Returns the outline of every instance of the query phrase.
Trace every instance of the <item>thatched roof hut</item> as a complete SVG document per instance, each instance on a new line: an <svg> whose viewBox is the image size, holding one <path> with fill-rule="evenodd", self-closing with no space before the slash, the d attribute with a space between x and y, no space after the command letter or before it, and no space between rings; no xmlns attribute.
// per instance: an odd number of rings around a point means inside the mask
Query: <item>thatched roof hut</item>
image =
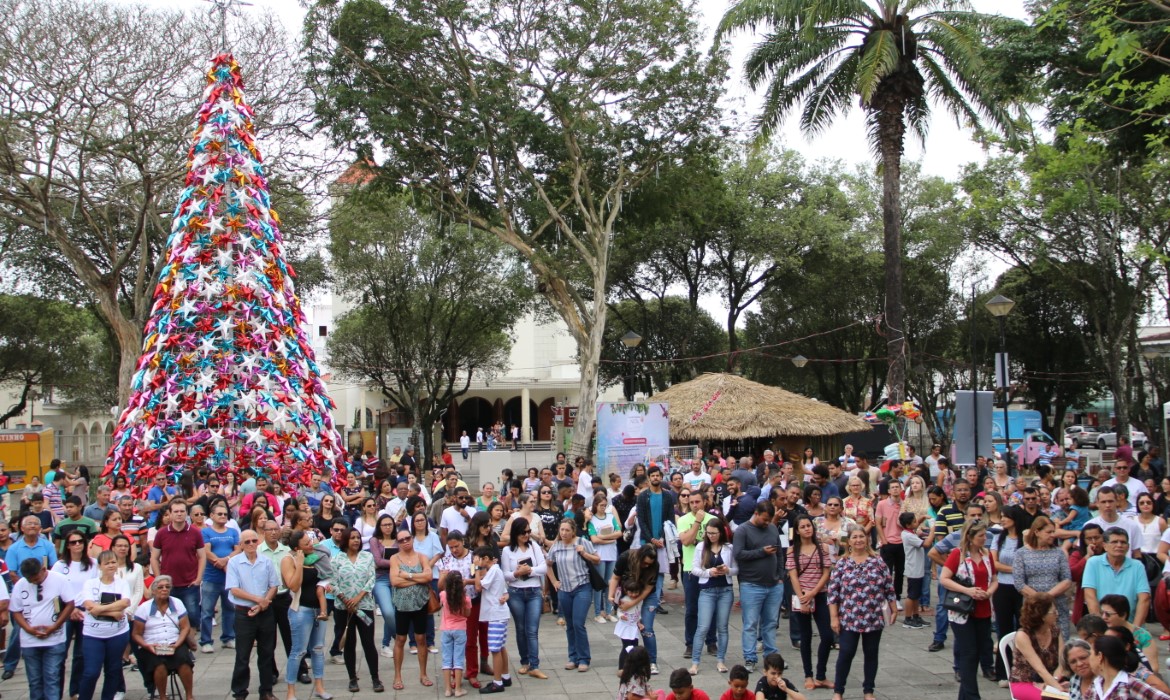
<svg viewBox="0 0 1170 700"><path fill-rule="evenodd" d="M829 405L776 387L760 384L732 374L706 373L693 380L675 385L653 396L651 401L669 403L670 421L670 439L678 441L719 441L787 437L823 437L868 430L872 427L861 418Z"/></svg>

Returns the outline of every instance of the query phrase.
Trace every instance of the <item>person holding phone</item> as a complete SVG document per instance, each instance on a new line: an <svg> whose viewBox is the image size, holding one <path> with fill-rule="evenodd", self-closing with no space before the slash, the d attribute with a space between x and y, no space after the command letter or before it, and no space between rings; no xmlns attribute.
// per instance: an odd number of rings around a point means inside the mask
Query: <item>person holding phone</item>
<svg viewBox="0 0 1170 700"><path fill-rule="evenodd" d="M784 587L779 582L784 578L778 553L780 548L780 533L773 523L774 509L770 501L757 502L751 518L735 530L732 549L738 569L742 616L742 630L741 641L744 654L744 667L753 673L757 662L756 640L762 636L765 655L779 652L775 644L775 630Z"/></svg>

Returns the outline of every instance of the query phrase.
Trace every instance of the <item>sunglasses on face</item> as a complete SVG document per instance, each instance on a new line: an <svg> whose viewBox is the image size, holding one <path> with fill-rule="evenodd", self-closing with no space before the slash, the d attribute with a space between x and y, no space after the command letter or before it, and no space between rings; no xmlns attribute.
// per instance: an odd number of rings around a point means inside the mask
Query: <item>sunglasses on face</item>
<svg viewBox="0 0 1170 700"><path fill-rule="evenodd" d="M397 538L397 540L396 541L400 544L408 543L411 542L411 538L407 537L408 538Z"/></svg>
<svg viewBox="0 0 1170 700"><path fill-rule="evenodd" d="M257 544L261 541L258 539L248 539L242 541L242 544L248 545L249 544Z"/></svg>

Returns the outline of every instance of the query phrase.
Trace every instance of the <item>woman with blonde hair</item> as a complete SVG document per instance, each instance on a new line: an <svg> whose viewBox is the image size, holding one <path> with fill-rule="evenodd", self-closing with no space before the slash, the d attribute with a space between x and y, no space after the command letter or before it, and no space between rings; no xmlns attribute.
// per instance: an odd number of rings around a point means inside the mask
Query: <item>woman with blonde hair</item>
<svg viewBox="0 0 1170 700"><path fill-rule="evenodd" d="M928 503L925 480L920 475L913 475L907 482L907 490L902 502L902 512L912 512L916 517L915 530L928 516L929 501Z"/></svg>
<svg viewBox="0 0 1170 700"><path fill-rule="evenodd" d="M865 497L865 484L857 475L849 478L846 487L848 494L843 500L843 512L844 516L851 519L869 536L874 526L873 511L873 499Z"/></svg>
<svg viewBox="0 0 1170 700"><path fill-rule="evenodd" d="M971 610L963 613L949 608L947 614L954 635L960 681L959 700L979 700L977 675L981 666L985 677L994 681L995 674L991 632L992 612L991 600L999 585L995 564L995 555L987 546L987 527L981 520L967 522L961 533L959 546L950 553L942 569L939 579L941 586L950 592L969 596L973 602ZM950 603L955 596L948 595L945 602Z"/></svg>
<svg viewBox="0 0 1170 700"><path fill-rule="evenodd" d="M1035 518L1023 537L1024 548L1016 551L1013 563L1013 575L1015 588L1024 596L1025 601L1031 596L1041 592L1050 594L1056 600L1060 633L1067 637L1070 631L1070 609L1067 594L1073 586L1068 556L1062 549L1056 546L1056 527L1048 517L1042 515Z"/></svg>

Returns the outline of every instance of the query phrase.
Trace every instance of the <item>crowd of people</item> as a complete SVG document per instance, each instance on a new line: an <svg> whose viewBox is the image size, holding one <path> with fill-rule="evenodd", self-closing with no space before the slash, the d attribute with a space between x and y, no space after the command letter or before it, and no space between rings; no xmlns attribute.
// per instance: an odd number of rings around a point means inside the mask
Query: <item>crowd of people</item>
<svg viewBox="0 0 1170 700"><path fill-rule="evenodd" d="M584 672L596 665L589 639L605 632L620 640L620 699L649 698L659 664L655 626L665 589L682 589L686 667L670 674L671 695L704 700L689 678L708 670L728 676L727 698L743 698L751 675L759 670L755 697L805 697L792 678L803 672L803 691L827 690L841 700L860 650L860 691L873 698L883 631L892 625L934 630L927 651L951 649L959 700L979 699L979 674L1026 700L1063 692L1074 698L1170 700L1159 666L1158 638L1145 628L1152 615L1152 592L1169 570L1168 489L1157 452L1124 456L1091 478L1072 460L1061 473L1042 463L1015 475L1002 460L957 470L936 450L874 465L847 446L843 455L822 462L814 453L726 458L716 449L680 465L636 464L629 474L600 474L589 459L565 460L481 486L475 496L445 455L427 474L408 449L383 462L372 455L354 461L342 478L316 475L294 488L259 473L186 473L175 483L158 473L149 488L131 489L122 476L97 487L93 502L77 490L82 473L53 467L40 487L23 492L19 514L1 527L0 623L12 619L2 679L12 678L22 658L32 700L91 700L100 680L103 700L122 700L128 672L137 672L150 697L166 697L173 674L190 700L195 656L221 648L234 650L233 697L243 700L255 686L262 700L273 700L282 676L288 700L302 683L326 700L325 663L345 665L349 692L384 692L380 659L392 659L392 687L401 690L416 664L421 686L442 682L446 696L505 693L515 674L542 681L541 615L554 614L568 645L563 670ZM798 658L787 668L776 641L784 620ZM742 632L734 652L728 624L737 606ZM441 679L429 676L431 654L440 655Z"/></svg>

